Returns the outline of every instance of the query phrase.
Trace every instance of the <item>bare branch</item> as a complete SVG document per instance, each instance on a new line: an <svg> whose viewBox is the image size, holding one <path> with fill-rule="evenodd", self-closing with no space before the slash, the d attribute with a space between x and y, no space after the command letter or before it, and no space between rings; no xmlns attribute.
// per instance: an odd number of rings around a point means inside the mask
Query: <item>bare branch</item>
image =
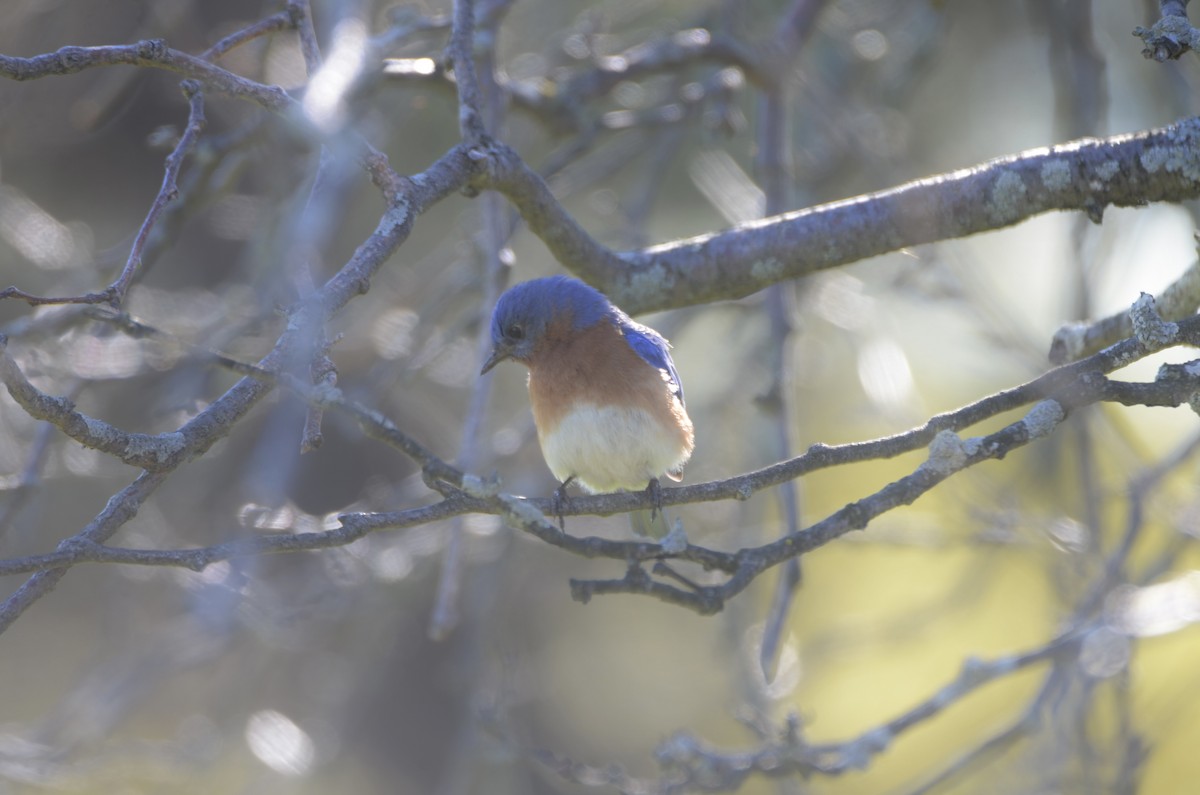
<svg viewBox="0 0 1200 795"><path fill-rule="evenodd" d="M474 61L474 0L454 0L453 25L447 55L453 66L459 101L459 121L460 135L463 141L472 144L481 141L486 132L480 110L481 102Z"/></svg>
<svg viewBox="0 0 1200 795"><path fill-rule="evenodd" d="M73 296L40 296L29 293L14 286L10 286L0 291L0 299L16 298L23 301L31 306L56 305L89 305L110 303L111 296L107 291L98 293L89 293Z"/></svg>
<svg viewBox="0 0 1200 795"><path fill-rule="evenodd" d="M1129 311L1123 311L1093 322L1082 322L1065 325L1056 331L1052 340L1048 358L1053 364L1062 364L1091 354L1132 334L1133 330ZM1179 320L1194 314L1200 306L1200 260L1197 260L1155 298L1155 302L1163 317L1168 320Z"/></svg>
<svg viewBox="0 0 1200 795"><path fill-rule="evenodd" d="M1145 45L1142 51L1144 57L1161 63L1177 59L1190 50L1200 49L1200 32L1191 26L1186 13L1187 0L1160 0L1161 18L1148 28L1137 26L1132 33L1142 39Z"/></svg>
<svg viewBox="0 0 1200 795"><path fill-rule="evenodd" d="M312 19L312 13L310 3L306 0L288 0L286 12L290 20L291 25L296 29L299 37L301 50L305 63L307 72L310 77L315 74L321 65L322 59Z"/></svg>
<svg viewBox="0 0 1200 795"><path fill-rule="evenodd" d="M761 547L728 553L691 545L669 552L654 542L571 537L544 515L552 508L550 499L530 500L499 493L495 487L461 475L377 413L341 399L335 392L319 391L292 378L282 383L320 405L342 411L357 419L367 434L393 445L421 463L431 487L439 481L462 489L443 508L446 516L470 512L499 513L512 525L577 555L636 561L673 558L732 575L724 584L684 589L653 580L635 565L621 580L572 582L573 594L582 600L604 593L642 593L707 613L717 611L764 570L816 548L852 530L865 528L872 519L897 506L909 504L949 476L984 460L1004 458L1011 451L1049 433L1065 416L1065 410L1103 400L1138 405L1179 406L1200 390L1200 377L1190 365L1165 367L1156 382L1140 385L1108 380L1098 373L1124 366L1156 349L1130 339L1082 362L1061 367L1029 383L930 420L920 428L884 439L835 447L815 446L799 457L759 471L721 481L662 491L665 505L748 497L754 492L821 468L906 453L932 441L929 460L912 473L801 531ZM622 493L577 497L562 511L567 515L592 514L605 515L650 507L644 494ZM963 440L951 431L1047 396L1028 416L987 437ZM409 525L409 515L401 514L349 514L342 517L343 524L361 532ZM1153 338L1157 346L1200 341L1200 317L1175 324L1174 336ZM269 379L269 373L255 373L258 378Z"/></svg>
<svg viewBox="0 0 1200 795"><path fill-rule="evenodd" d="M57 439L57 428L52 424L47 422L39 425L27 452L27 461L15 488L15 494L0 510L0 538L8 537L13 521L27 505L34 494L41 479L43 469L49 456L52 441ZM80 393L81 383L77 381L68 391L66 400L73 400Z"/></svg>
<svg viewBox="0 0 1200 795"><path fill-rule="evenodd" d="M245 556L287 552L312 551L344 546L357 540L375 529L368 523L347 522L338 528L321 532L285 533L250 535L232 541L210 546L172 550L139 549L109 546L95 539L75 537L65 542L53 553L0 560L0 577L54 570L86 563L100 563L174 567L200 571L217 562ZM448 500L425 507L410 509L395 517L388 529L398 529L428 524L454 515L458 508L453 501Z"/></svg>
<svg viewBox="0 0 1200 795"><path fill-rule="evenodd" d="M19 81L72 74L86 69L113 65L146 66L173 71L198 81L210 90L253 102L266 109L278 112L290 107L294 102L281 88L261 84L215 66L201 58L169 48L163 39L142 40L134 44L93 47L66 46L52 53L23 58L0 54L0 76Z"/></svg>
<svg viewBox="0 0 1200 795"><path fill-rule="evenodd" d="M755 83L767 84L772 80L768 64L762 62L753 49L729 37L713 33L706 29L694 28L640 44L615 55L599 57L592 68L574 74L561 85L554 95L561 96L563 102L579 103L607 94L622 81L639 79L653 74L672 71L698 64L713 63L739 67Z"/></svg>
<svg viewBox="0 0 1200 795"><path fill-rule="evenodd" d="M168 203L174 200L178 194L177 180L184 159L195 146L201 130L205 124L204 97L199 84L186 79L180 86L189 103L189 115L187 125L175 148L167 157L164 177L160 190L154 199L143 223L136 236L127 261L120 275L106 290L111 296L110 301L115 307L123 302L131 284L142 263L142 254L152 229Z"/></svg>
<svg viewBox="0 0 1200 795"><path fill-rule="evenodd" d="M775 739L747 751L725 751L687 732L678 732L660 745L654 754L664 771L657 779L636 779L619 770L602 770L543 749L529 752L534 760L570 782L593 786L613 786L623 793L647 793L722 792L739 790L752 776L776 779L813 775L838 776L867 768L873 758L887 750L898 736L914 727L923 724L974 691L991 682L1031 666L1077 650L1080 634L1072 630L1030 650L989 660L967 659L957 678L914 707L890 721L844 742L815 745L804 740L798 722L791 719Z"/></svg>
<svg viewBox="0 0 1200 795"><path fill-rule="evenodd" d="M1076 611L1068 628L1039 647L986 660L967 658L956 678L901 714L850 739L836 743L810 744L803 739L798 721L790 719L779 736L750 751L724 751L687 733L676 734L655 752L665 772L656 780L637 780L611 773L608 780L628 792L674 792L702 786L707 791L736 791L749 776L771 777L809 773L839 775L867 768L874 757L888 750L902 734L931 720L987 684L1048 660L1053 665L1020 718L955 760L912 792L926 793L1035 729L1039 722L1039 715L1052 700L1052 696L1065 682L1069 669L1077 667L1082 645L1092 632L1106 630L1112 618L1097 613L1115 586L1141 526L1141 503L1168 471L1176 468L1200 449L1200 435L1187 442L1135 480L1126 533ZM584 783L599 783L593 768L544 751L532 751L533 758L569 780ZM1145 585L1159 575L1161 570L1152 567L1133 580Z"/></svg>
<svg viewBox="0 0 1200 795"><path fill-rule="evenodd" d="M730 477L662 491L655 498L640 493L579 496L563 509L563 515L609 515L651 507L655 499L668 506L738 499L741 502L779 485L785 526L768 543L726 535L710 542L720 549L689 543L681 533L670 542L570 535L547 516L553 501L507 494L498 483L477 476L489 470L486 429L490 381L478 382L464 410L462 386L446 380L464 436L453 459L444 436L421 438L433 432L405 424L418 421L404 406L392 418L372 406L373 399L351 400L339 390L328 326L377 276L413 232L420 214L455 193L484 193L477 227L484 257L478 271L462 266L462 242L450 238L441 250L455 249L456 267L441 272L435 291L451 293L456 303L451 314L421 306L419 332L436 338L413 358L406 375L428 362L444 339L451 340L454 368L476 332L481 345L488 329L479 327L479 313L462 301L462 288L479 289L486 315L511 263L504 245L519 221L500 202L509 201L560 263L604 289L630 312L691 305L767 289L766 306L774 348L769 362L772 406L787 406L790 319L785 300L788 280L896 249L1001 228L1055 209L1082 210L1075 229L1086 219L1099 222L1107 205L1132 206L1200 197L1200 120L1192 118L1163 129L1021 153L968 169L797 212L789 199L789 119L811 119L792 99L827 91L839 113L855 112L865 126L889 127L868 133L881 139L872 154L887 174L888 160L901 148L908 119L892 116L899 104L860 105L863 95L842 87L872 79L825 85L808 74L798 80L794 62L829 0L789 0L781 5L775 29L758 41L746 43L739 31L769 24L757 18L742 26L735 18L740 4L717 0L698 22L713 28L682 29L613 54L612 43L632 34L610 26L610 19L581 16L569 38L498 65L495 44L510 0L454 0L450 17L427 17L406 7L391 10L391 30L367 32L367 6L352 3L339 6L365 15L344 28L345 54L352 54L333 96L337 111L322 125L314 107L266 85L214 66L212 61L257 37L295 29L310 79L321 70L310 0L286 0L286 10L240 28L195 57L169 49L161 40L146 40L119 47L65 47L33 58L0 57L0 75L17 81L63 75L99 66L128 65L177 72L187 81L189 125L166 164L157 197L138 213L145 221L131 247L98 264L123 270L105 291L62 297L40 296L16 287L0 290L0 297L45 304L101 305L55 312L27 312L12 328L11 341L0 336L0 380L23 412L40 423L21 455L4 457L8 467L23 467L29 481L47 461L47 452L77 452L58 433L104 453L104 466L115 460L144 469L81 529L60 531L49 521L45 535L13 539L0 575L30 577L0 607L0 633L57 583L71 566L102 563L199 571L226 560L202 578L186 578L188 589L203 580L206 591L228 575L231 587L228 602L262 599L274 581L247 582L242 577L256 576L254 557L293 551L326 550L360 542L378 531L439 523L416 536L370 539L395 542L395 551L445 551L443 575L429 629L436 638L454 629L460 592L477 598L495 586L470 577L475 538L457 526L468 513L499 517L508 528L478 548L494 551L517 530L573 555L616 561L601 572L608 578L570 582L574 598L585 600L598 594L637 593L706 614L720 611L769 569L783 566L760 648L762 668L770 668L771 647L778 647L789 621L787 605L794 593L800 556L856 529L871 527L884 513L913 502L963 470L1052 435L1078 409L1099 403L1200 408L1200 363L1168 364L1149 383L1133 383L1110 375L1124 366L1160 350L1200 343L1193 271L1163 293L1159 315L1154 300L1145 295L1130 313L1088 326L1069 341L1070 357L1077 360L1015 387L930 418L901 434L834 446L817 444L797 456L786 445L768 457L779 463ZM1127 593L1136 583L1182 566L1192 528L1168 513L1195 510L1190 497L1172 494L1160 506L1148 500L1161 475L1180 466L1200 449L1200 436L1177 447L1157 468L1130 482L1124 532L1100 532L1110 513L1100 504L1113 496L1095 476L1078 498L1088 503L1081 537L1096 531L1070 573L1071 606L1066 629L1028 652L967 661L934 692L914 695L907 709L884 715L874 727L851 738L817 745L804 736L799 718L776 727L774 710L759 709L756 747L730 750L688 733L677 734L659 749L661 775L640 779L613 768L582 764L549 753L534 753L547 766L583 785L613 786L624 793L684 793L738 788L756 778L774 782L780 789L799 789L798 776L834 776L869 765L910 730L926 727L979 688L1018 670L1049 663L1042 687L1016 721L967 750L950 752L923 779L919 792L957 779L1050 717L1062 721L1059 702L1092 699L1103 675L1085 667L1087 641L1104 632L1128 639L1138 633L1133 601L1156 594ZM118 325L125 334L170 338L122 312L162 245L175 241L180 222L199 218L191 211L228 190L235 193L227 208L246 212L239 225L217 216L199 219L195 234L210 234L251 251L247 236L261 231L259 190L273 222L283 197L293 222L278 224L268 264L285 266L268 274L268 297L252 296L243 302L233 280L233 301L204 327L237 316L212 338L196 333L191 310L180 319L180 333L207 341L187 365L214 361L242 377L215 399L208 391L186 395L167 410L189 412L189 418L162 435L131 433L97 417L124 413L100 408L89 417L70 398L43 392L30 354L46 338L66 329L52 350L71 345L95 317ZM421 477L385 486L400 511L344 514L333 529L305 513L292 528L279 527L292 511L273 513L270 533L215 528L217 542L174 538L157 521L129 530L127 540L115 536L170 475L233 432L277 385L309 407L301 444L309 449L321 443L321 418L334 412L357 422L364 435L380 440L407 459L399 461L405 472L419 467ZM642 203L609 192L608 183L588 207L598 219L641 208L645 216L657 199L669 196L656 183L677 172L670 161L679 146L688 146L698 127L701 134L739 125L727 123L739 109L760 101L754 146L770 217L690 240L642 249L644 237L619 238L608 228L593 238L530 165L556 172L620 130L666 129L652 150L645 147L647 135L630 134L567 177L608 178L641 146L636 163L651 163L639 176L647 186ZM408 161L422 149L381 140L377 149L356 130L391 123L393 108L370 106L378 60L414 33L450 29L443 64L430 57L406 57L393 63L412 77L457 90L459 140L421 173L402 177L392 169L382 148ZM848 73L880 75L906 71L934 49L947 11L922 4L919 30L885 24L897 18L873 12L838 17L857 29ZM798 478L817 471L926 450L922 461L895 472L893 481L804 527L796 502L787 499ZM484 635L496 625L481 611L470 625L477 635L458 645L464 653L462 679L470 683L461 699L472 714L459 728L459 743L445 768L476 770L478 713L474 708L487 699L504 699L494 648L511 642ZM384 198L372 233L349 240L317 224L344 217L358 195L350 196L354 162L363 167ZM512 141L504 140L499 118L505 103L535 113L552 135L574 135L549 157L526 161L518 152L543 151L528 145L518 127ZM1160 0L1164 21L1145 40L1152 57L1175 57L1195 45L1195 32L1183 16L1187 0ZM254 102L249 122L239 131L198 144L204 109L223 95ZM156 386L205 376L204 370L164 371L179 361L178 350L145 349L147 369L135 376ZM110 709L102 721L64 707L60 717L74 737L98 737L129 710ZM226 626L212 628L205 599L185 599L179 613L176 629L179 637L193 631L192 617L179 614L193 609L205 624L197 634L227 643ZM276 143L290 166L264 182L239 170L241 160L251 160ZM1113 756L1135 767L1138 747L1127 697L1115 707L1125 754ZM394 574L359 559L359 548L309 561L331 569L341 561L382 576ZM87 246L83 223L61 235L71 243L69 255L47 263L61 269ZM65 758L71 751L48 741L56 732L42 732L34 759ZM359 244L331 275L316 265L327 251ZM243 362L218 350L260 350L262 335L275 336L268 353L254 362ZM412 260L397 263L403 272L386 287L405 291L427 274L411 270ZM278 327L269 318L280 278L293 277ZM853 143L823 148L804 137L804 154L817 160L833 148L840 164ZM388 365L373 360L361 385L380 385L395 375ZM738 600L740 615L759 622L765 593ZM186 298L146 291L147 311L170 312L172 302ZM236 485L257 503L284 499L282 491ZM373 354L369 344L360 345L339 365L359 368ZM375 319L364 314L344 318L348 334L360 334ZM62 456L62 464L74 477L96 457ZM337 77L338 27L333 29L326 76ZM269 434L259 446L254 475L279 438ZM785 439L793 412L780 411L775 436ZM425 118L425 96L412 97L410 118ZM398 296L395 316L409 322L409 295ZM109 384L106 393L128 395L141 383ZM312 156L319 149L338 169L313 168ZM305 173L316 174L308 204L302 212ZM495 436L496 449L516 442L511 428ZM528 81L497 85L497 74L528 75ZM1071 458L1092 467L1092 452L1082 445ZM40 543L41 554L20 555L16 544ZM813 185L823 196L860 189ZM30 221L10 221L10 230L37 232ZM371 327L372 343L392 328L383 322ZM0 769L29 765L29 759L0 760ZM634 250L621 253L597 242L615 240ZM325 759L337 745L313 737ZM414 136L413 145L437 145L437 137ZM1103 85L1095 70L1086 74L1088 88ZM92 349L69 347L73 364ZM318 189L325 179L339 183L330 195ZM80 366L79 374L125 372ZM317 97L311 86L297 90L297 97ZM62 493L38 488L35 494L55 499ZM966 436L977 423L989 421L976 437ZM837 168L826 163L813 170L827 175ZM268 578L280 572L265 564L259 570ZM294 456L269 470L284 473ZM255 340L241 340L242 330L252 327ZM169 516L178 503L163 502L163 514ZM1054 18L1069 27L1071 10ZM310 166L296 168L295 149ZM28 492L13 474L4 480ZM127 680L141 673L139 664L126 673ZM611 184L624 188L624 170ZM1123 771L1127 788L1137 774ZM244 130L256 129L264 134L252 139ZM112 346L124 354L137 345ZM239 151L227 157L235 137Z"/></svg>
<svg viewBox="0 0 1200 795"><path fill-rule="evenodd" d="M760 547L740 550L735 556L736 569L725 583L691 589L682 589L646 578L639 572L630 571L622 580L572 581L572 594L585 602L593 595L615 593L643 593L708 614L721 610L726 600L744 590L762 571L821 546L853 530L864 529L876 517L896 507L910 504L952 474L989 459L1002 459L1012 451L1052 432L1065 417L1067 410L1100 401L1111 401L1131 405L1179 406L1190 401L1200 388L1200 371L1190 365L1164 367L1155 381L1148 384L1133 384L1108 380L1095 370L1077 370L1067 382L1056 380L1068 373L1064 367L1042 377L1053 384L1050 398L1044 399L1022 419L984 437L962 440L950 431L941 431L931 444L929 460L914 471L865 498L848 505L806 529ZM1187 320L1187 337L1200 333L1200 317ZM1152 351L1131 340L1117 347L1136 347L1145 355ZM814 448L808 453L776 467L790 466L812 456ZM1128 364L1128 354L1111 350L1115 360ZM674 502L671 495L664 491L664 503ZM696 488L672 490L679 493Z"/></svg>
<svg viewBox="0 0 1200 795"><path fill-rule="evenodd" d="M103 510L78 534L62 542L59 549L69 549L72 544L81 543L102 544L135 515L145 501L166 479L166 473L143 472L134 482L111 497ZM0 605L0 633L4 632L36 601L54 589L69 568L57 567L40 571L29 579Z"/></svg>
<svg viewBox="0 0 1200 795"><path fill-rule="evenodd" d="M287 11L274 14L245 27L225 37L208 48L199 57L204 60L213 61L238 46L256 38L293 27L295 23Z"/></svg>
<svg viewBox="0 0 1200 795"><path fill-rule="evenodd" d="M181 85L183 92L189 103L189 118L184 132L172 152L167 156L162 184L135 238L125 265L118 277L101 292L76 296L54 297L35 296L15 287L10 287L0 291L0 298L19 298L32 306L56 304L91 304L106 303L118 308L123 303L130 288L142 265L144 251L156 224L167 208L179 195L178 178L184 158L195 148L200 133L205 123L203 95L197 82L186 79Z"/></svg>
<svg viewBox="0 0 1200 795"><path fill-rule="evenodd" d="M51 422L67 435L84 445L110 454L127 464L151 471L165 471L177 466L188 447L185 436L179 432L155 435L125 432L103 421L85 415L75 410L71 400L48 396L34 387L26 378L8 351L6 338L0 335L0 378L12 398L33 418Z"/></svg>
<svg viewBox="0 0 1200 795"><path fill-rule="evenodd" d="M126 433L79 413L65 401L45 395L28 383L5 349L0 355L0 377L12 396L32 416L54 422L60 429L83 443L111 453L138 466L153 467L111 501L109 508L80 534L84 540L102 543L136 512L141 503L175 467L210 448L271 390L271 383L260 379L260 371L245 377L173 433L150 436ZM372 160L378 182L396 192L374 233L358 249L338 273L321 287L304 307L325 319L368 288L370 277L408 236L416 215L466 182L471 172L471 161L456 147L423 173L406 180L386 173L386 161L380 157ZM38 573L19 589L0 610L0 633L37 599L49 592L68 569L55 568ZM271 351L255 368L264 373L274 372L292 356L300 343L301 321L290 325ZM377 423L375 431L396 441L404 436L386 423Z"/></svg>
<svg viewBox="0 0 1200 795"><path fill-rule="evenodd" d="M1064 366L1023 385L996 394L958 410L933 417L921 427L883 439L837 446L815 445L800 456L757 471L718 481L662 490L662 503L672 505L728 499L748 499L753 493L824 468L899 455L929 445L929 460L911 473L809 527L763 546L727 553L690 544L679 550L667 550L654 542L571 537L545 516L553 509L551 499L526 499L500 493L495 486L461 474L375 411L342 399L336 390L320 390L287 375L275 376L266 368L233 364L261 384L278 381L317 406L343 412L357 420L367 435L394 446L421 464L427 484L447 495L446 516L471 512L499 514L515 527L574 554L630 561L678 559L731 575L723 584L684 589L651 579L636 565L620 580L572 581L573 595L585 601L600 593L642 593L706 613L719 611L728 599L745 589L762 571L822 546L852 530L865 528L874 518L894 508L911 503L952 474L986 460L1003 458L1012 451L1052 432L1070 409L1105 400L1129 405L1176 406L1189 402L1200 389L1200 372L1190 365L1165 366L1154 383L1134 384L1107 379L1101 374L1127 365L1167 345L1200 343L1200 316L1172 325L1173 333L1148 335L1147 344L1129 339L1085 360ZM608 515L651 507L650 498L639 492L575 497L562 510L563 515ZM1027 416L988 436L963 440L954 431L1038 400L1042 401ZM347 514L341 520L361 532L409 525L407 513ZM35 406L49 400L56 414L62 408L35 390L23 399ZM1154 315L1149 296L1139 300L1139 312Z"/></svg>
<svg viewBox="0 0 1200 795"><path fill-rule="evenodd" d="M1148 201L1177 201L1200 196L1200 119L1193 118L1156 130L1102 139L1088 139L996 159L972 168L920 180L885 191L787 213L717 233L619 254L598 245L554 199L546 185L505 145L493 143L487 172L477 179L476 186L498 189L513 202L526 222L565 267L601 289L626 310L637 313L747 296L772 284L910 246L1007 227L1039 214L1055 210L1082 210L1098 221L1106 206L1142 206Z"/></svg>

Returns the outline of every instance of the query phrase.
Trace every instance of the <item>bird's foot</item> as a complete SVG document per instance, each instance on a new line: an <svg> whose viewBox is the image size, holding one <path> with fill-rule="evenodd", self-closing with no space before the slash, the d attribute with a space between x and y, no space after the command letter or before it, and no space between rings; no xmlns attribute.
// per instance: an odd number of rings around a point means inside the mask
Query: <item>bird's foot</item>
<svg viewBox="0 0 1200 795"><path fill-rule="evenodd" d="M663 506L663 499L661 487L658 478L651 478L644 492L652 503L650 510L650 517L652 521L662 512Z"/></svg>
<svg viewBox="0 0 1200 795"><path fill-rule="evenodd" d="M565 531L565 520L564 513L568 509L571 499L566 490L568 485L575 480L575 475L571 475L559 485L553 493L552 498L552 508L553 514L557 517L560 530Z"/></svg>

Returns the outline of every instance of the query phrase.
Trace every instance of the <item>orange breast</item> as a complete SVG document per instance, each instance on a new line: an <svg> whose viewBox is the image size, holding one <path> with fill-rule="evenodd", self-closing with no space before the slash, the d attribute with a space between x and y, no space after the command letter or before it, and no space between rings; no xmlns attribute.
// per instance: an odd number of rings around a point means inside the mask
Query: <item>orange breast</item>
<svg viewBox="0 0 1200 795"><path fill-rule="evenodd" d="M559 478L572 474L587 482L589 474L578 469L597 468L596 460L602 450L611 461L612 451L643 447L649 443L644 425L637 423L596 423L610 437L592 442L580 437L581 408L614 406L631 409L654 425L654 446L670 448L650 458L669 462L658 471L644 472L642 466L633 467L632 460L646 457L631 456L628 477L616 479L644 485L650 479L681 468L693 449L693 427L680 401L672 394L662 373L633 352L615 327L605 321L581 332L572 332L567 322L552 326L530 360L529 393L542 448L552 469ZM554 436L568 416L571 444L562 445L562 438ZM627 439L610 438L614 435L629 434Z"/></svg>

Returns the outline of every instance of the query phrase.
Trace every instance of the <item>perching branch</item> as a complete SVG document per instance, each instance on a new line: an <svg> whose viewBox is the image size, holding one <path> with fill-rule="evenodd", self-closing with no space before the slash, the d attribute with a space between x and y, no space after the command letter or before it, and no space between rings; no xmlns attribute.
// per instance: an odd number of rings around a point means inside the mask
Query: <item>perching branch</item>
<svg viewBox="0 0 1200 795"><path fill-rule="evenodd" d="M502 493L496 486L458 473L377 413L342 399L335 390L317 390L296 379L278 378L279 382L322 408L342 411L355 418L370 436L393 445L422 465L427 481L447 498L438 510L443 517L472 512L500 515L510 524L548 543L584 557L602 557L633 562L625 577L616 580L572 581L572 594L583 602L598 594L641 593L706 614L718 611L765 570L813 550L853 530L862 530L883 513L911 503L953 474L986 460L1000 459L1028 443L1051 434L1071 409L1099 402L1173 407L1192 402L1200 392L1200 369L1190 365L1164 367L1154 382L1139 384L1110 380L1103 375L1166 347L1183 344L1200 345L1200 316L1169 324L1156 317L1151 296L1143 295L1132 310L1139 337L1126 340L1082 361L1057 368L1028 383L934 418L909 432L869 442L814 447L802 455L757 472L718 481L662 490L662 505L676 505L725 499L746 499L759 491L819 469L897 455L929 446L929 458L914 471L804 529L767 544L730 553L689 544L673 549L650 541L621 541L568 535L546 516L553 508L551 499L525 499ZM306 546L294 547L291 535L278 550L263 541L259 552L334 546L336 539L354 540L369 531L409 526L414 522L410 511L396 513L343 515L341 529L311 534ZM672 560L691 563L729 575L723 583L683 587L648 576L639 562ZM623 493L575 497L562 511L564 515L607 515L652 507L646 494ZM988 436L963 439L956 432L1000 413L1039 401L1023 418ZM157 556L151 551L137 552L158 565L185 565L199 559L195 555ZM58 563L56 558L6 561L0 567L20 571ZM268 370L256 367L251 379L263 384L277 379ZM36 393L25 398L32 406L47 398Z"/></svg>

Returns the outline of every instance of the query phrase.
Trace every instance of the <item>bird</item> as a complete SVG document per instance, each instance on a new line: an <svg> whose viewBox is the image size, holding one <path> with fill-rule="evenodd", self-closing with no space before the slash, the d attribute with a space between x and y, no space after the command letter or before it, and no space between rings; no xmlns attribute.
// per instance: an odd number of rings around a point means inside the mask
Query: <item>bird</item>
<svg viewBox="0 0 1200 795"><path fill-rule="evenodd" d="M502 361L512 360L528 367L528 392L540 447L548 467L561 485L555 493L556 502L565 499L565 486L574 482L586 492L647 491L659 499L659 477L679 481L695 446L694 428L685 406L683 387L671 355L669 342L655 330L633 320L602 293L573 276L555 275L515 284L501 295L493 311L490 328L492 350L480 372L485 374ZM663 537L668 529L659 505L656 509L630 516L636 533Z"/></svg>

